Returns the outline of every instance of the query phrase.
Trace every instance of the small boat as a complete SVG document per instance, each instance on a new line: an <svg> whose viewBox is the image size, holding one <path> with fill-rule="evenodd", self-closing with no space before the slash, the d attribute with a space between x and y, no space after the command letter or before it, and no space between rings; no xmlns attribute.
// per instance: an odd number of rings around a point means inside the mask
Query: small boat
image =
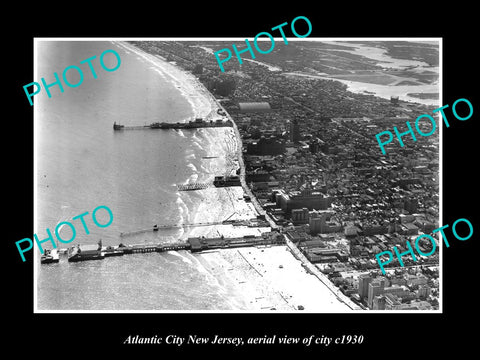
<svg viewBox="0 0 480 360"><path fill-rule="evenodd" d="M58 263L59 261L59 253L57 249L47 249L41 257L41 264Z"/></svg>

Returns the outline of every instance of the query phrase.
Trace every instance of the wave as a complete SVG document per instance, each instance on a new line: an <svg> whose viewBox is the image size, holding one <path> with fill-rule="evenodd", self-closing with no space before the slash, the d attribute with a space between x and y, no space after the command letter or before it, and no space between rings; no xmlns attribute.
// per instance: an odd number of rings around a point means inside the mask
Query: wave
<svg viewBox="0 0 480 360"><path fill-rule="evenodd" d="M176 129L178 130L175 130L178 135L184 138L186 138L185 134L184 133L181 129Z"/></svg>
<svg viewBox="0 0 480 360"><path fill-rule="evenodd" d="M188 183L190 184L198 182L199 175L197 174L192 174L189 178L187 182Z"/></svg>
<svg viewBox="0 0 480 360"><path fill-rule="evenodd" d="M210 269L207 269L208 262L205 264L202 263L198 257L191 255L192 259L196 263L191 265L195 266L195 268L197 272L202 274L206 276L207 282L210 286L214 286L220 289L224 289L221 283L219 278L214 274L212 272Z"/></svg>
<svg viewBox="0 0 480 360"><path fill-rule="evenodd" d="M169 251L169 254L175 256L179 258L184 262L190 265L193 265L193 263L188 257L183 254L178 253L180 252L174 251Z"/></svg>
<svg viewBox="0 0 480 360"><path fill-rule="evenodd" d="M189 167L192 171L196 172L198 171L196 167L193 163L189 163L188 165L187 163L187 167Z"/></svg>

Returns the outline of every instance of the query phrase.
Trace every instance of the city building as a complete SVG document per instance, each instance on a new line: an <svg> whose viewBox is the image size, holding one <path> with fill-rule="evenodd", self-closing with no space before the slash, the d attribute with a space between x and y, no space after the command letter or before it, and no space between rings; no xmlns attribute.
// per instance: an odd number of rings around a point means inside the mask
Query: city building
<svg viewBox="0 0 480 360"><path fill-rule="evenodd" d="M377 295L381 295L384 293L384 289L387 281L384 277L378 277L368 284L368 293L367 304L370 309L374 308L373 307L373 300Z"/></svg>
<svg viewBox="0 0 480 360"><path fill-rule="evenodd" d="M294 143L298 143L301 139L300 126L297 119L296 118L292 121L290 122L289 131L289 140Z"/></svg>
<svg viewBox="0 0 480 360"><path fill-rule="evenodd" d="M251 141L247 143L247 154L252 155L279 155L284 153L286 149L285 140L274 136L271 136L267 138L262 135L258 141Z"/></svg>
<svg viewBox="0 0 480 360"><path fill-rule="evenodd" d="M304 208L300 209L293 209L291 212L291 219L293 224L304 224L308 223L309 219L309 212L308 208Z"/></svg>
<svg viewBox="0 0 480 360"><path fill-rule="evenodd" d="M383 295L379 295L381 296L376 296L373 300L372 309L375 310L385 310L386 306L387 297Z"/></svg>
<svg viewBox="0 0 480 360"><path fill-rule="evenodd" d="M340 223L332 221L328 221L335 213L330 210L312 210L309 215L309 223L310 233L314 235L320 233L330 233L339 232L343 231L343 227Z"/></svg>
<svg viewBox="0 0 480 360"><path fill-rule="evenodd" d="M368 293L369 285L372 282L373 278L369 275L371 274L360 274L358 278L358 293L360 297L361 300L368 297Z"/></svg>
<svg viewBox="0 0 480 360"><path fill-rule="evenodd" d="M303 252L309 261L313 263L330 263L338 261L345 261L348 259L348 255L340 249L336 248L302 248Z"/></svg>
<svg viewBox="0 0 480 360"><path fill-rule="evenodd" d="M390 100L393 105L398 105L399 103L399 96L391 96Z"/></svg>
<svg viewBox="0 0 480 360"><path fill-rule="evenodd" d="M422 299L426 299L431 294L431 290L430 286L426 285L420 285L418 289L417 294L418 298Z"/></svg>
<svg viewBox="0 0 480 360"><path fill-rule="evenodd" d="M399 299L395 294L389 293L382 296L384 299L384 310L399 310L402 304L401 303Z"/></svg>

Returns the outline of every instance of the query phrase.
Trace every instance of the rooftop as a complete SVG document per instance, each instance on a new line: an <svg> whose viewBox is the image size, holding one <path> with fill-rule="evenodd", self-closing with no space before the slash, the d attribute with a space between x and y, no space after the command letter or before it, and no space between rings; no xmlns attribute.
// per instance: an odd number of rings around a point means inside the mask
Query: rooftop
<svg viewBox="0 0 480 360"><path fill-rule="evenodd" d="M241 112L267 112L271 111L270 103L266 102L239 102L239 107Z"/></svg>

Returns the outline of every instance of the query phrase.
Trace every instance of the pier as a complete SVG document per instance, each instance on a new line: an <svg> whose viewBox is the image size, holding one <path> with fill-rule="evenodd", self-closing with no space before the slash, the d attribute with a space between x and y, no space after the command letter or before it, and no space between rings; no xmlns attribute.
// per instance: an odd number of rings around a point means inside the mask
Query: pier
<svg viewBox="0 0 480 360"><path fill-rule="evenodd" d="M177 243L161 244L141 244L125 246L120 246L117 248L123 250L124 254L150 253L151 252L162 252L182 250L190 250L190 244L186 242L175 242Z"/></svg>
<svg viewBox="0 0 480 360"><path fill-rule="evenodd" d="M193 223L187 223L164 225L154 225L153 227L149 228L130 231L120 233L120 237L131 236L143 233L157 231L161 229L164 230L177 228L190 227L204 226L227 225L239 226L256 227L269 227L269 223L261 219L239 220L231 220L227 219L220 221L211 222Z"/></svg>
<svg viewBox="0 0 480 360"><path fill-rule="evenodd" d="M130 254L173 251L184 250L188 250L192 252L197 252L216 249L234 248L243 247L265 245L277 245L285 243L284 237L274 233L269 233L259 236L249 236L228 238L222 237L211 238L199 237L190 238L186 241L180 241L172 243L162 244L151 244L120 245L115 249L118 251L123 251L124 254Z"/></svg>
<svg viewBox="0 0 480 360"><path fill-rule="evenodd" d="M233 125L230 119L225 120L221 119L206 121L201 118L198 118L193 121L186 122L182 123L178 122L174 123L160 122L155 122L148 125L138 126L129 126L118 124L114 121L113 128L115 130L131 130L154 129L194 129L201 128L224 127L232 127Z"/></svg>
<svg viewBox="0 0 480 360"><path fill-rule="evenodd" d="M122 245L115 249L118 251L123 251L124 254L135 254L142 253L163 252L183 250L188 250L192 252L197 252L216 249L234 248L243 247L263 245L273 245L283 243L285 241L280 241L279 238L272 236L243 236L245 237L224 238L226 237L208 238L201 237L197 238L190 238L184 242L178 242L166 244L148 244Z"/></svg>
<svg viewBox="0 0 480 360"><path fill-rule="evenodd" d="M207 189L208 188L213 187L213 183L191 183L189 184L177 184L177 189L180 191L190 191Z"/></svg>
<svg viewBox="0 0 480 360"><path fill-rule="evenodd" d="M116 247L111 246L99 248L94 251L97 256L90 256L77 259L74 261L104 260L102 259L115 256L122 256L131 254L158 253L185 250L193 252L191 253L217 249L223 249L243 247L277 245L285 244L285 240L283 236L275 232L272 233L265 233L259 236L248 235L241 237L235 237L229 238L221 237L211 238L199 237L189 238L185 241L180 241L169 243L161 243L157 244L153 243L137 244L120 244ZM60 249L59 253L65 255L68 249Z"/></svg>
<svg viewBox="0 0 480 360"><path fill-rule="evenodd" d="M241 186L241 182L239 176L233 176L225 175L223 176L215 176L215 177L212 183L200 183L198 182L186 184L177 184L177 189L180 191L188 191L201 190L206 189L212 187L226 187Z"/></svg>

